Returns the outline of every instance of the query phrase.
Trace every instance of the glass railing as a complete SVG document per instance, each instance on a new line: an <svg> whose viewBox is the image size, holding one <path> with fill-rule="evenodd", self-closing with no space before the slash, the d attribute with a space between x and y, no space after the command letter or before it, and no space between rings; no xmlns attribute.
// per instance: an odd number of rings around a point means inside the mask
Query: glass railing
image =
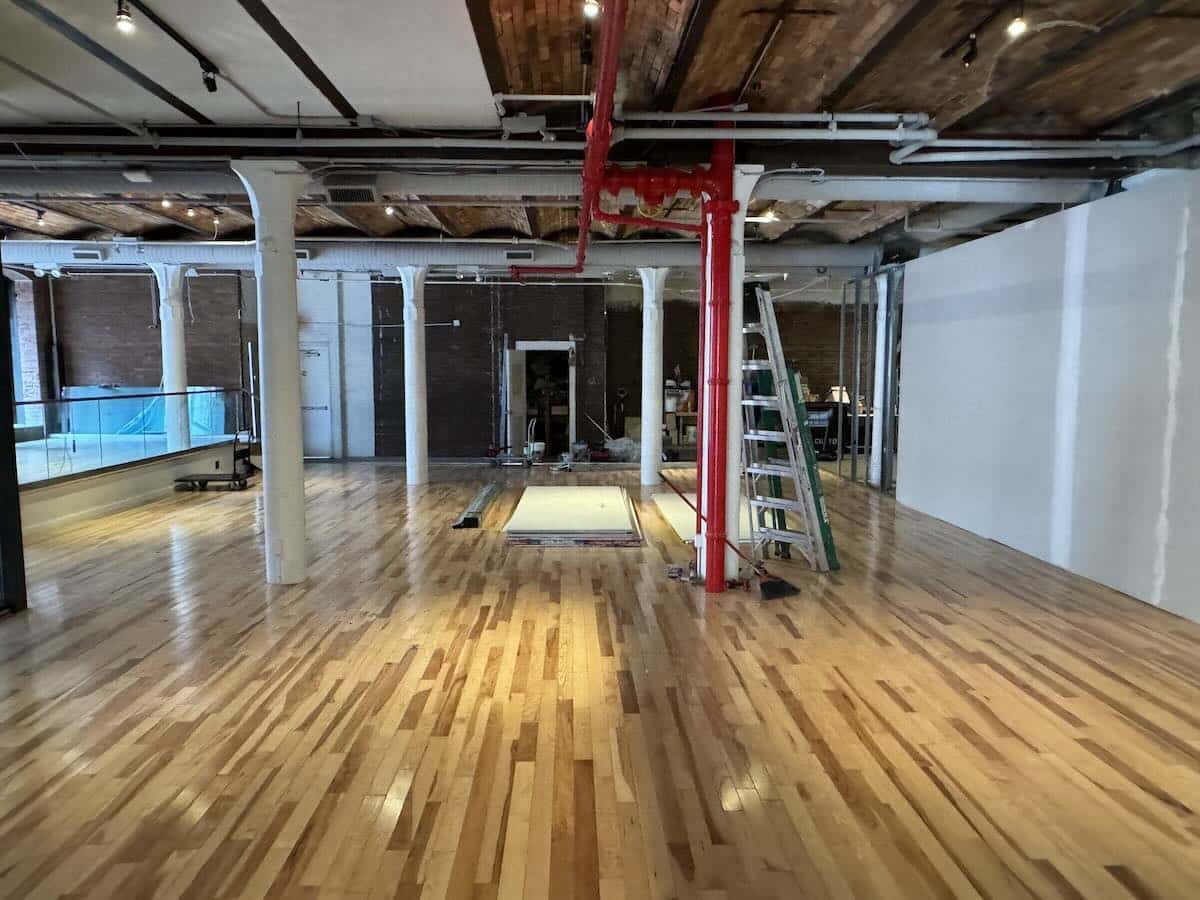
<svg viewBox="0 0 1200 900"><path fill-rule="evenodd" d="M156 458L189 449L231 441L245 428L242 390L198 389L182 393L124 393L102 388L68 389L67 393L104 391L105 396L68 396L61 400L17 402L16 449L19 484L27 485Z"/></svg>

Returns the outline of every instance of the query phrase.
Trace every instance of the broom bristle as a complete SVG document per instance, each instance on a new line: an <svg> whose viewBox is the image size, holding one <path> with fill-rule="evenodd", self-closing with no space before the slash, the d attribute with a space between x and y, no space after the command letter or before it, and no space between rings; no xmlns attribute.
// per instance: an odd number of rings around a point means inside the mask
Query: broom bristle
<svg viewBox="0 0 1200 900"><path fill-rule="evenodd" d="M762 599L767 600L777 599L794 596L800 593L800 589L783 579L775 576L763 574L759 578L759 588Z"/></svg>

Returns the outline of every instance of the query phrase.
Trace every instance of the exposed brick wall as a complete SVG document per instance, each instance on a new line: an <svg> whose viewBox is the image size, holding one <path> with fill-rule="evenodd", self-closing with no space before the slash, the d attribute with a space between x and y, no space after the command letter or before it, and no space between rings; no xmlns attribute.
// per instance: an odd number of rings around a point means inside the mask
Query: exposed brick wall
<svg viewBox="0 0 1200 900"><path fill-rule="evenodd" d="M622 306L608 310L608 349L607 370L610 413L616 398L617 388L624 387L628 392L624 410L628 417L640 417L641 403L642 311L639 307ZM665 301L664 306L663 339L664 343L664 378L673 378L674 369L678 364L683 378L695 385L697 376L698 304L681 301Z"/></svg>
<svg viewBox="0 0 1200 900"><path fill-rule="evenodd" d="M505 335L511 340L566 340L570 335L583 339L577 350L578 427L580 440L600 439L584 414L603 422L605 339L603 291L593 287L513 287L467 284L426 286L426 320L429 324L461 320L461 328L428 327L426 333L429 451L434 458L482 457L500 429L500 377ZM378 327L375 336L376 453L380 456L404 456L403 328L393 327L403 322L403 297L399 284L377 284L373 286L374 322Z"/></svg>
<svg viewBox="0 0 1200 900"><path fill-rule="evenodd" d="M63 362L64 384L71 386L105 384L152 388L162 382L160 333L156 325L157 293L153 277L89 275L57 280L54 285L55 318ZM237 276L192 278L185 281L191 308L185 328L189 385L234 388L241 387L238 307L241 288Z"/></svg>
<svg viewBox="0 0 1200 900"><path fill-rule="evenodd" d="M831 387L839 382L839 354L840 306L832 304L810 303L780 303L776 307L781 338L789 364L801 372L811 389L824 399ZM870 395L873 388L873 367L870 353L871 339L869 323L864 320L862 342L864 362L860 390L862 395ZM846 362L845 380L849 389L853 386L852 355L854 338L853 327L853 309L847 309Z"/></svg>

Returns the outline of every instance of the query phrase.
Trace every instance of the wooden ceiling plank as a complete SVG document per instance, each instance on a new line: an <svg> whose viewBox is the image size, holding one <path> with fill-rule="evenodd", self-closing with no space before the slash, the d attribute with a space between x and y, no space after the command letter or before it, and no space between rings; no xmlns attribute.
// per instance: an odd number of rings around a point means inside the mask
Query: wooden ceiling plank
<svg viewBox="0 0 1200 900"><path fill-rule="evenodd" d="M821 100L820 106L821 110L832 110L843 100L876 65L900 45L927 17L939 4L939 0L918 0L891 28L882 33L880 38L841 81L827 92Z"/></svg>

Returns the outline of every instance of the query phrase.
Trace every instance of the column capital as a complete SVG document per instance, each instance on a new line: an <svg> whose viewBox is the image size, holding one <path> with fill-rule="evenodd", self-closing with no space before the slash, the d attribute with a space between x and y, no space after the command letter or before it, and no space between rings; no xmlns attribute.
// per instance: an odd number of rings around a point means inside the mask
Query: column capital
<svg viewBox="0 0 1200 900"><path fill-rule="evenodd" d="M638 271L643 285L643 302L651 304L661 304L665 288L665 282L670 273L670 268L650 267L640 267Z"/></svg>

